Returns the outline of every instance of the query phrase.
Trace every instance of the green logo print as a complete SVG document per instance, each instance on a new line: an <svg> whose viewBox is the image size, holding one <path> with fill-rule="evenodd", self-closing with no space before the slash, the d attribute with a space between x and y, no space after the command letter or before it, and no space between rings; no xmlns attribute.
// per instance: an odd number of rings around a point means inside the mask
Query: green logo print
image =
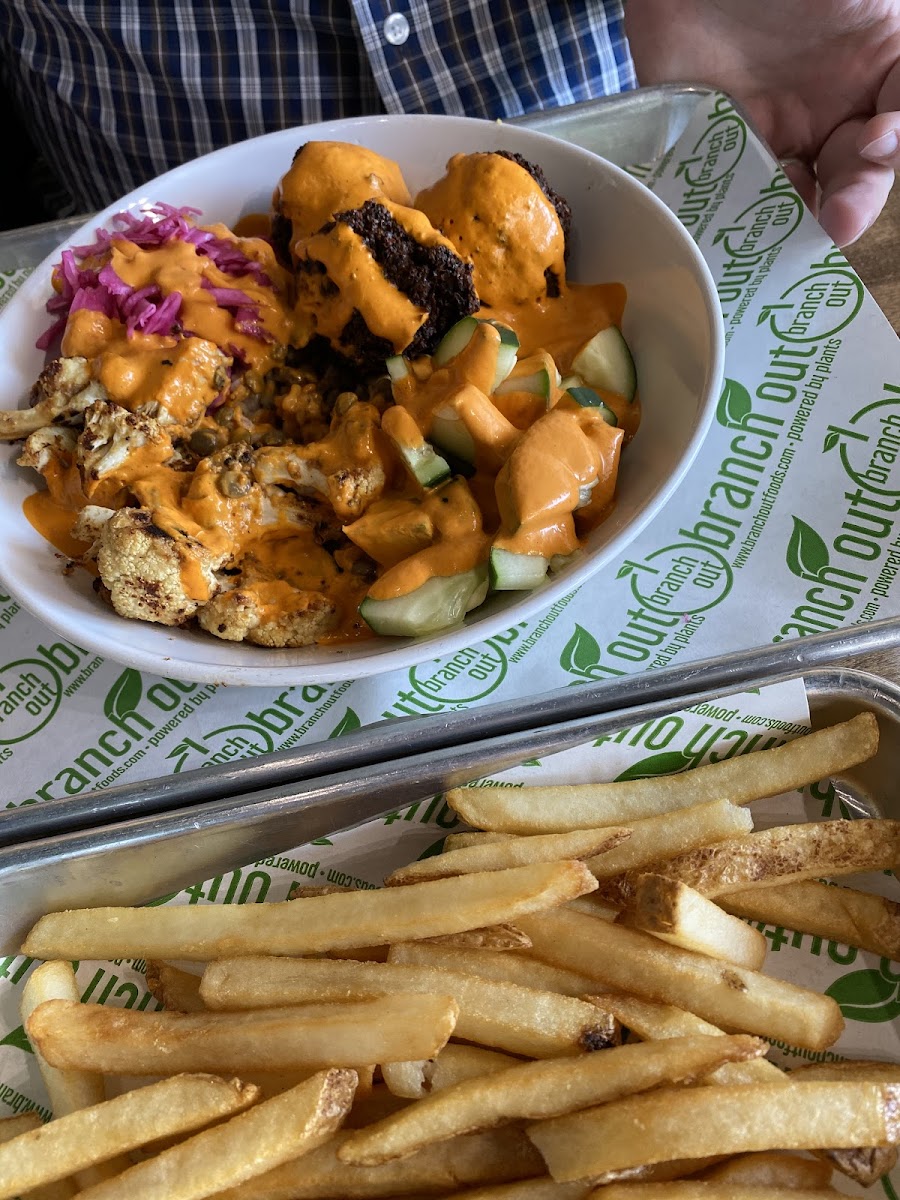
<svg viewBox="0 0 900 1200"><path fill-rule="evenodd" d="M791 572L799 578L807 580L817 580L823 570L827 568L830 562L828 549L822 537L808 524L794 515L793 520L793 530L788 543L786 554L786 563Z"/></svg>
<svg viewBox="0 0 900 1200"><path fill-rule="evenodd" d="M62 684L56 669L36 658L17 660L0 667L0 745L14 744L25 740L44 728L59 708L62 692Z"/></svg>
<svg viewBox="0 0 900 1200"><path fill-rule="evenodd" d="M34 1053L33 1049L22 1025L20 1025L11 1031L0 1040L0 1046L11 1046L30 1054Z"/></svg>
<svg viewBox="0 0 900 1200"><path fill-rule="evenodd" d="M361 728L361 723L359 718L355 711L348 707L344 715L337 724L329 735L330 740L343 735Z"/></svg>
<svg viewBox="0 0 900 1200"><path fill-rule="evenodd" d="M103 706L105 714L110 721L115 722L125 719L136 710L142 697L142 681L140 673L135 669L127 668L114 682L107 695Z"/></svg>
<svg viewBox="0 0 900 1200"><path fill-rule="evenodd" d="M563 649L559 659L562 669L575 676L581 681L590 681L599 677L597 671L600 666L601 651L598 642L588 631L576 623L572 636Z"/></svg>
<svg viewBox="0 0 900 1200"><path fill-rule="evenodd" d="M716 417L719 423L727 428L743 428L744 419L752 412L752 401L748 391L741 383L726 377L716 410Z"/></svg>
<svg viewBox="0 0 900 1200"><path fill-rule="evenodd" d="M689 754L681 750L657 752L633 764L616 777L616 782L620 782L651 778L685 772L695 767L703 757L703 753L697 754Z"/></svg>
<svg viewBox="0 0 900 1200"><path fill-rule="evenodd" d="M882 958L878 969L872 968L855 971L840 977L826 990L826 994L838 1003L845 1018L866 1023L884 1023L894 1021L900 1014L900 975L891 970L889 959Z"/></svg>

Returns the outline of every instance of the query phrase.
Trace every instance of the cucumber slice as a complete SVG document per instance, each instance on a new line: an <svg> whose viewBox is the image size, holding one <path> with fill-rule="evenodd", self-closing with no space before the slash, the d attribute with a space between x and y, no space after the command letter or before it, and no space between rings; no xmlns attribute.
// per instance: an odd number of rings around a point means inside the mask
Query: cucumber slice
<svg viewBox="0 0 900 1200"><path fill-rule="evenodd" d="M615 413L606 403L593 388L582 386L567 388L567 394L580 406L597 410L607 424L613 427L618 427L618 420Z"/></svg>
<svg viewBox="0 0 900 1200"><path fill-rule="evenodd" d="M464 421L452 408L446 406L434 413L429 430L429 436L440 449L444 450L469 467L474 468L476 453L475 442Z"/></svg>
<svg viewBox="0 0 900 1200"><path fill-rule="evenodd" d="M360 605L359 610L361 616L375 633L386 636L422 636L459 623L466 613L483 602L488 592L488 564L480 564L471 570L447 577L433 577L408 595L386 599L377 599L367 596Z"/></svg>
<svg viewBox="0 0 900 1200"><path fill-rule="evenodd" d="M453 474L450 464L426 441L421 447L409 447L395 443L396 448L408 469L423 488L432 489L445 481Z"/></svg>
<svg viewBox="0 0 900 1200"><path fill-rule="evenodd" d="M439 343L432 358L433 364L437 367L445 365L459 354L468 344L481 320L473 316L463 318L454 324ZM493 325L500 333L500 342L492 390L496 388L509 374L514 367L519 346L519 339L512 329L494 320L489 320L485 323Z"/></svg>
<svg viewBox="0 0 900 1200"><path fill-rule="evenodd" d="M576 550L569 554L563 554L555 555L550 559L549 566L550 572L555 574L562 570L576 560L581 551Z"/></svg>
<svg viewBox="0 0 900 1200"><path fill-rule="evenodd" d="M567 391L575 388L584 386L584 381L579 375L571 374L562 378L559 384L562 391Z"/></svg>
<svg viewBox="0 0 900 1200"><path fill-rule="evenodd" d="M435 366L442 366L458 355L468 344L479 322L474 316L467 316L456 322L448 331L440 341L434 353L432 360Z"/></svg>
<svg viewBox="0 0 900 1200"><path fill-rule="evenodd" d="M531 590L539 585L546 577L549 561L543 556L517 553L494 546L491 550L490 559L490 578L492 590Z"/></svg>
<svg viewBox="0 0 900 1200"><path fill-rule="evenodd" d="M401 355L395 355L390 357L386 361L386 368L389 376L392 382L399 382L404 379L409 375L409 368L405 358Z"/></svg>
<svg viewBox="0 0 900 1200"><path fill-rule="evenodd" d="M573 359L572 368L589 385L622 395L629 401L633 400L637 386L636 370L632 355L619 329L613 325L596 333L578 352Z"/></svg>
<svg viewBox="0 0 900 1200"><path fill-rule="evenodd" d="M544 350L526 358L518 360L509 375L493 389L496 394L501 395L517 391L526 392L539 396L548 402L554 389L559 384L560 376L553 359Z"/></svg>

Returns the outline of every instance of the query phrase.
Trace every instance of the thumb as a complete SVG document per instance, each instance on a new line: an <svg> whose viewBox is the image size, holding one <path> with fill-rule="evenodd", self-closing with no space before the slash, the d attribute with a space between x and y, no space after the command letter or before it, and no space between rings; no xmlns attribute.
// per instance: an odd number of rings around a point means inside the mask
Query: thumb
<svg viewBox="0 0 900 1200"><path fill-rule="evenodd" d="M857 138L857 150L862 158L896 170L900 169L900 59L887 76L880 90L877 100L877 115L866 122L859 131Z"/></svg>

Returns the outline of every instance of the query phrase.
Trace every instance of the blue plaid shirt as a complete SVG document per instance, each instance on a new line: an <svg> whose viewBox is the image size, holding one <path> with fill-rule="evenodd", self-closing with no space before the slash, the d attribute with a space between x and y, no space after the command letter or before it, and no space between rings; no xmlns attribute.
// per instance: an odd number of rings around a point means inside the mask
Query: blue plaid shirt
<svg viewBox="0 0 900 1200"><path fill-rule="evenodd" d="M221 146L269 131L316 121L377 112L432 112L487 117L512 116L631 88L636 82L623 31L622 0L149 0L0 0L0 43L8 83L46 157L62 176L78 209L95 209L181 162Z"/></svg>

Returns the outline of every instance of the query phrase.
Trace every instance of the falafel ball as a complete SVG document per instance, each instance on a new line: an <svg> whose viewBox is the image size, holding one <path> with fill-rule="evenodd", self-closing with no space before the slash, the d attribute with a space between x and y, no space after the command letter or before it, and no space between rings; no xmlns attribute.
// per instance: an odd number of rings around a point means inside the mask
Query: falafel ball
<svg viewBox="0 0 900 1200"><path fill-rule="evenodd" d="M564 279L572 212L567 202L552 189L541 168L512 152L499 151L454 155L449 161L444 177L418 194L415 204L454 245L459 253L473 262L475 288L483 305L506 309L559 296Z"/></svg>
<svg viewBox="0 0 900 1200"><path fill-rule="evenodd" d="M328 339L333 348L365 367L380 367L386 358L402 352L412 357L431 353L451 324L479 309L479 300L474 287L472 265L459 255L451 242L434 229L425 215L404 205L370 199L360 206L336 213L335 219L304 241L297 262L297 323Z"/></svg>
<svg viewBox="0 0 900 1200"><path fill-rule="evenodd" d="M410 204L410 194L399 167L396 163L364 147L336 141L310 141L301 145L295 153L291 166L281 180L273 195L273 240L283 262L287 264L302 251L296 246L335 218L337 212L361 206L369 198L388 200L405 205Z"/></svg>

